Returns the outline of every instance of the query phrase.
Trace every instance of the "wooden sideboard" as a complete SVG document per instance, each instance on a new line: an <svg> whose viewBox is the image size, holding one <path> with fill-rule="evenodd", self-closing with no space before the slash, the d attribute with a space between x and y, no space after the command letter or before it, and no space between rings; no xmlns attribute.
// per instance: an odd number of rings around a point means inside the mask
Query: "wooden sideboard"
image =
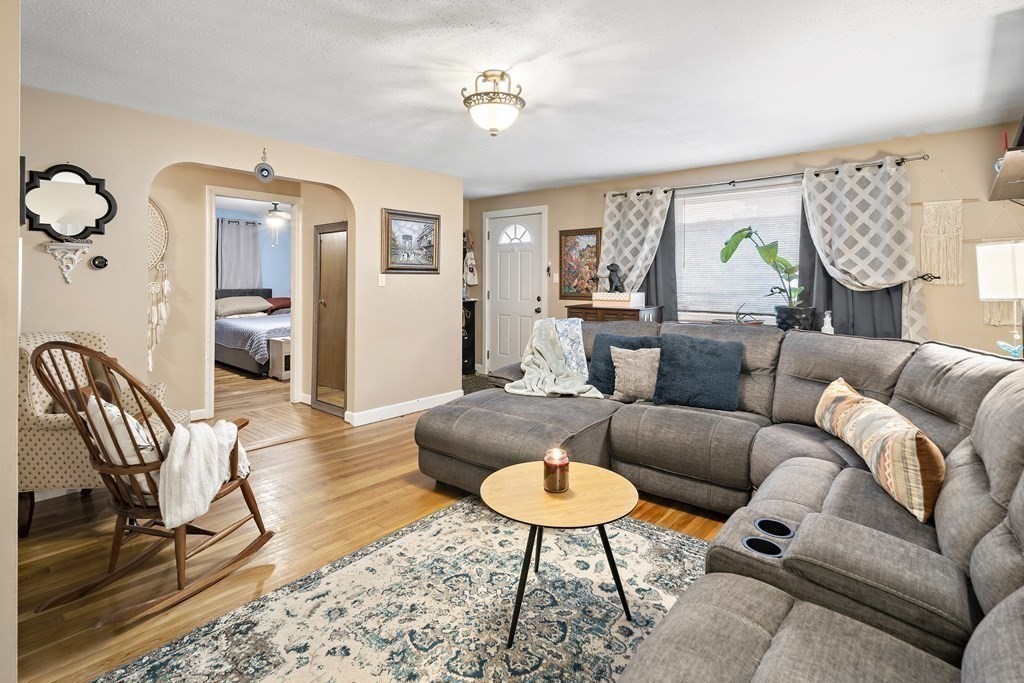
<svg viewBox="0 0 1024 683"><path fill-rule="evenodd" d="M661 323L663 319L663 306L647 306L640 308L607 307L597 306L591 303L575 304L567 306L567 318L579 318L589 322L630 321L644 321Z"/></svg>

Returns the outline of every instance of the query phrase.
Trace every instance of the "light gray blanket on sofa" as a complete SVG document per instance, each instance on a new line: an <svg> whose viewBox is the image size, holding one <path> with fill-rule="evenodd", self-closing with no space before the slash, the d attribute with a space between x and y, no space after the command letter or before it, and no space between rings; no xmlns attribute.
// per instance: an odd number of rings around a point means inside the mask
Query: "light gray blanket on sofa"
<svg viewBox="0 0 1024 683"><path fill-rule="evenodd" d="M570 368L567 364L554 319L550 318L540 320L535 323L532 335L525 348L521 366L524 373L524 378L504 385L505 391L514 394L532 396L554 396L561 395L602 398L601 392L587 383L587 376Z"/></svg>

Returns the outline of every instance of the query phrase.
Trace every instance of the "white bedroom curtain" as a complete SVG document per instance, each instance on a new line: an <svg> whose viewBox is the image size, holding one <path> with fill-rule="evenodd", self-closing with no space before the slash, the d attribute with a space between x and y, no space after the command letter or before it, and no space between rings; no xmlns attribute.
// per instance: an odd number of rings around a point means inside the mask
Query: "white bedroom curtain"
<svg viewBox="0 0 1024 683"><path fill-rule="evenodd" d="M854 291L871 291L903 284L902 319L902 338L923 341L928 337L927 321L923 304L922 282L918 280L910 208L910 182L906 167L894 157L886 157L878 162L840 164L836 170L807 169L804 174L803 187L809 231L816 250L827 272L842 285Z"/></svg>
<svg viewBox="0 0 1024 683"><path fill-rule="evenodd" d="M639 291L655 257L659 246L673 195L659 187L651 190L633 190L608 193L605 198L605 206L598 276L606 279L608 275L607 265L611 263L618 263L626 291L631 292Z"/></svg>
<svg viewBox="0 0 1024 683"><path fill-rule="evenodd" d="M217 219L217 289L250 289L262 287L262 280L258 223L235 219Z"/></svg>

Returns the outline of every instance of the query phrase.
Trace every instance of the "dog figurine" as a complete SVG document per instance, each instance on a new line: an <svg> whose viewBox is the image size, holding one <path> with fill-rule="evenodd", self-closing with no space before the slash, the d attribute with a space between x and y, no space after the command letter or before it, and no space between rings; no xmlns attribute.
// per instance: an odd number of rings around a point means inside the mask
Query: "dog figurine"
<svg viewBox="0 0 1024 683"><path fill-rule="evenodd" d="M619 265L615 263L610 263L608 266L608 291L611 292L624 293L625 289L620 272L619 274L620 269Z"/></svg>

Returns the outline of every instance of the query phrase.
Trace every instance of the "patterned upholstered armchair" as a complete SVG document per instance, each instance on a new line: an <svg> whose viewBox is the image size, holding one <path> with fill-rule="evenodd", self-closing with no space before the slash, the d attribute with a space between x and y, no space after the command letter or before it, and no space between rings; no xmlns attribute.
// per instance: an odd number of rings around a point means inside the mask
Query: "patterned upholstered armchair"
<svg viewBox="0 0 1024 683"><path fill-rule="evenodd" d="M88 451L71 418L60 412L55 402L43 387L32 371L30 357L35 348L46 342L63 341L81 344L106 353L108 348L107 340L100 334L89 332L42 332L22 334L19 338L19 402L18 427L19 513L19 537L28 535L34 509L36 491L58 489L82 489L83 495L95 488L103 488L103 483L90 462ZM191 420L187 410L168 411L175 424L186 424ZM166 388L160 384L150 387L155 396L162 402Z"/></svg>

